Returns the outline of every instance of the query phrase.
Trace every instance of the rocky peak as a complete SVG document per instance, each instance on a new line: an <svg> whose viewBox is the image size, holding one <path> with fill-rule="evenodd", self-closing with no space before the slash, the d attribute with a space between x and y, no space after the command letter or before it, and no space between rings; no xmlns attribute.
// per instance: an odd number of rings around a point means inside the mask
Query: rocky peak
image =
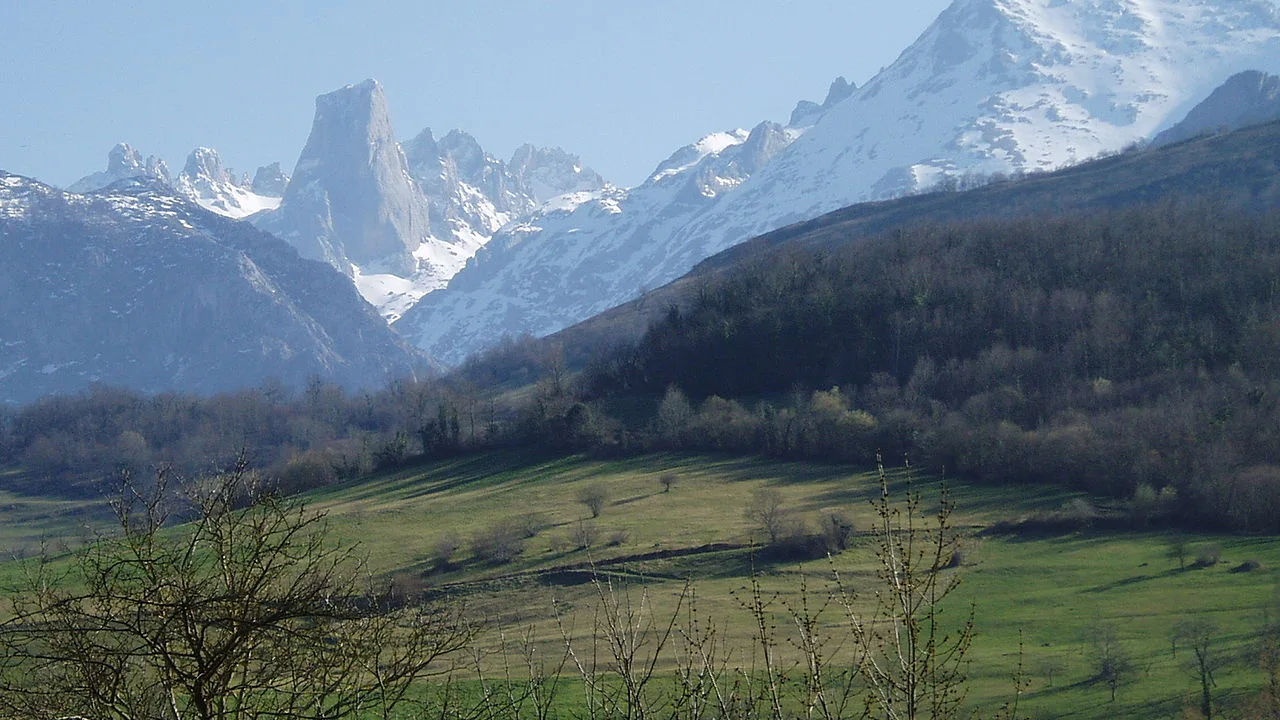
<svg viewBox="0 0 1280 720"><path fill-rule="evenodd" d="M451 161L457 169L459 178L474 185L482 185L496 172L501 172L501 162L484 151L476 139L467 133L455 128L439 140L438 145L440 156Z"/></svg>
<svg viewBox="0 0 1280 720"><path fill-rule="evenodd" d="M279 162L274 162L269 165L258 168L253 178L251 186L252 191L259 195L278 198L283 197L290 178L282 169Z"/></svg>
<svg viewBox="0 0 1280 720"><path fill-rule="evenodd" d="M231 172L224 167L216 150L204 147L199 147L192 151L187 158L182 175L191 179L204 178L214 182L237 184Z"/></svg>
<svg viewBox="0 0 1280 720"><path fill-rule="evenodd" d="M145 176L154 178L167 183L173 182L166 164L154 156L150 156L144 161L140 153L130 145L122 142L113 147L108 154L107 170L88 175L82 178L68 188L72 193L83 193L101 189L121 180Z"/></svg>
<svg viewBox="0 0 1280 720"><path fill-rule="evenodd" d="M831 84L827 95L822 105L823 109L828 109L837 103L852 95L856 89L856 85L846 80L843 76L838 76Z"/></svg>
<svg viewBox="0 0 1280 720"><path fill-rule="evenodd" d="M508 169L520 191L539 204L558 196L571 192L592 191L603 188L606 184L604 178L581 162L580 158L559 148L541 148L525 143L517 148L508 164Z"/></svg>
<svg viewBox="0 0 1280 720"><path fill-rule="evenodd" d="M402 145L410 168L416 177L420 177L419 170L428 166L434 169L440 158L440 148L430 127L424 129L416 136Z"/></svg>
<svg viewBox="0 0 1280 720"><path fill-rule="evenodd" d="M412 254L429 237L430 227L427 203L410 175L407 160L396 139L391 122L389 109L381 85L373 79L318 96L311 132L286 189L278 212L263 221L263 226L278 233L296 247L304 257L323 260L349 273L351 264L374 267L406 277L417 269Z"/></svg>
<svg viewBox="0 0 1280 720"><path fill-rule="evenodd" d="M119 143L108 152L108 159L107 172L124 175L131 172L141 172L145 167L140 153L127 143Z"/></svg>
<svg viewBox="0 0 1280 720"><path fill-rule="evenodd" d="M854 84L849 82L841 75L835 79L829 87L828 94L821 104L807 100L800 101L793 111L787 125L794 128L806 128L816 123L827 110L853 94L858 87Z"/></svg>

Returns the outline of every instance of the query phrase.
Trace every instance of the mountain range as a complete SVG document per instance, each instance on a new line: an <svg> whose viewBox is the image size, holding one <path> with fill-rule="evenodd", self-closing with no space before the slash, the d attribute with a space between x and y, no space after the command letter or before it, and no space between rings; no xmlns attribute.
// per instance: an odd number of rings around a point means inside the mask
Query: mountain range
<svg viewBox="0 0 1280 720"><path fill-rule="evenodd" d="M674 175L704 178L708 160L659 167L646 183L624 195L610 191L549 207L504 230L442 291L425 297L395 325L413 343L451 364L509 334L546 335L679 277L700 259L762 233L854 203L908 194L969 175L1018 174L1057 168L1141 142L1174 122L1236 70L1280 68L1280 19L1273 4L1262 0L1092 0L1065 3L1048 0L956 0L898 59L863 86L836 93L807 128L787 127L758 165L705 193L671 193L672 202L647 202L658 186L673 186ZM801 104L797 114L803 118L816 104Z"/></svg>
<svg viewBox="0 0 1280 720"><path fill-rule="evenodd" d="M252 180L223 168L215 150L198 148L174 180L163 163L122 144L110 152L108 168L71 186L77 194L140 180L229 218L243 218L287 241L304 258L323 261L347 278L401 336L447 365L511 336L551 334L678 278L703 259L762 233L856 203L1052 170L1148 141L1209 96L1179 130L1192 136L1255 122L1275 104L1276 89L1263 73L1235 77L1211 97L1210 91L1240 69L1280 69L1280 14L1268 0L957 0L894 62L861 87L838 77L823 102L800 101L785 124L770 122L712 133L672 153L636 188L614 187L565 150L521 146L507 162L488 154L473 137L456 129L439 138L428 128L404 143L397 138L383 88L372 79L318 96L311 133L290 177L277 164L259 169ZM1178 141L1167 133L1155 142Z"/></svg>

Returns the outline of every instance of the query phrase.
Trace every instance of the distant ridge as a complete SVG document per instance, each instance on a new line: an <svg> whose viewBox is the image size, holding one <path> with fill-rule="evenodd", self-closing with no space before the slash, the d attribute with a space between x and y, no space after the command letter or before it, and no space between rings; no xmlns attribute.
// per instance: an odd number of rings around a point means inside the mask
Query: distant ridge
<svg viewBox="0 0 1280 720"><path fill-rule="evenodd" d="M211 393L258 386L269 380L298 389L314 376L352 388L377 387L396 377L410 377L427 366L426 358L399 340L343 276L324 264L304 260L284 242L245 223L208 212L157 178L128 178L86 195L65 192L23 177L0 172L0 308L0 402L23 403L47 394L78 392L97 382L146 392L177 391Z"/></svg>

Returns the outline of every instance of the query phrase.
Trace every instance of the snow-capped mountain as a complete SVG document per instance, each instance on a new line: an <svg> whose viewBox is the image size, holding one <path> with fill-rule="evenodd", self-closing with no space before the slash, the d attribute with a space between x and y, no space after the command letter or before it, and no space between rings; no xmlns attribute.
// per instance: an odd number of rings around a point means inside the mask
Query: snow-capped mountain
<svg viewBox="0 0 1280 720"><path fill-rule="evenodd" d="M89 194L68 193L20 176L0 172L0 308L0 402L24 402L52 392L76 392L96 381L149 392L176 390L206 393L254 386L271 377L297 388L316 375L353 387L369 387L412 374L425 360L395 336L380 317L357 295L349 280L324 264L304 260L284 242L245 223L210 213L155 178L126 179Z"/></svg>
<svg viewBox="0 0 1280 720"><path fill-rule="evenodd" d="M360 267L407 276L417 271L416 252L431 239L427 205L408 171L407 163L393 131L382 86L371 80L318 96L312 130L298 160L278 211L262 218L258 224L289 241L305 258L321 260L350 275Z"/></svg>
<svg viewBox="0 0 1280 720"><path fill-rule="evenodd" d="M232 218L243 218L258 212L277 207L288 179L276 163L259 169L252 184L246 177L238 178L224 166L215 150L203 147L195 149L188 157L183 170L176 180L172 178L165 162L152 155L143 161L141 154L127 143L119 143L109 152L107 169L82 178L68 188L69 192L81 194L102 189L122 180L151 179L171 186L180 193L210 211Z"/></svg>
<svg viewBox="0 0 1280 720"><path fill-rule="evenodd" d="M277 211L254 217L255 224L289 241L306 257L324 260L353 278L362 295L390 321L425 294L442 287L499 228L535 208L552 193L604 186L600 177L564 151L521 148L511 166L486 153L472 137L456 129L437 141L428 128L402 147L396 139L382 86L373 79L319 96L312 131Z"/></svg>
<svg viewBox="0 0 1280 720"><path fill-rule="evenodd" d="M445 290L426 296L394 325L416 345L442 353L439 359L450 364L506 335L549 333L563 327L566 314L581 319L600 312L674 274L680 274L698 260L665 242L670 235L744 181L799 135L797 130L764 122L750 132L742 130L712 134L679 150L657 167L645 182L630 191L613 187L567 194L545 204L535 216L504 227Z"/></svg>
<svg viewBox="0 0 1280 720"><path fill-rule="evenodd" d="M1231 74L1246 69L1280 69L1280 16L1271 0L955 0L897 60L859 88L834 84L829 102L798 105L789 134L802 133L764 165L716 190L714 197L693 209L686 203L648 200L657 174L633 191L609 191L546 210L503 232L443 291L424 298L396 324L406 336L441 359L454 362L510 333L547 334L681 275L700 259L764 232L858 202L892 197L929 188L949 176L1050 170L1145 140L1177 119Z"/></svg>
<svg viewBox="0 0 1280 720"><path fill-rule="evenodd" d="M1230 131L1280 119L1280 76L1251 70L1236 74L1216 89L1202 102L1194 107L1181 122L1157 135L1152 141L1152 146L1161 146L1187 140L1201 135Z"/></svg>
<svg viewBox="0 0 1280 720"><path fill-rule="evenodd" d="M82 178L69 187L68 191L74 193L85 193L101 189L121 180L148 178L159 180L167 184L172 182L171 175L164 161L152 156L144 160L138 151L126 143L119 143L109 151L106 171L96 172Z"/></svg>
<svg viewBox="0 0 1280 720"><path fill-rule="evenodd" d="M183 170L175 182L175 189L206 209L228 217L243 218L265 210L275 209L281 203L281 194L270 194L274 188L269 187L270 179L265 179L261 185L250 181L247 177L236 178L233 173L223 166L220 158L215 150L202 147L193 151L188 157ZM259 168L258 175L269 172L268 168ZM280 170L277 163L275 169Z"/></svg>

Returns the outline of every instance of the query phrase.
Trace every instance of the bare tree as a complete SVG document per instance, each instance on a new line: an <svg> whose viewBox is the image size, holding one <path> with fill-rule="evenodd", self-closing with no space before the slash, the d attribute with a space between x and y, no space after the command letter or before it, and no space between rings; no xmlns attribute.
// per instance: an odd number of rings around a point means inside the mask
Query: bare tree
<svg viewBox="0 0 1280 720"><path fill-rule="evenodd" d="M587 507L591 514L591 518L598 518L608 500L608 488L602 483L596 483L588 484L580 490L577 495L577 501Z"/></svg>
<svg viewBox="0 0 1280 720"><path fill-rule="evenodd" d="M744 517L748 520L754 522L767 536L770 543L776 543L784 534L789 514L783 506L783 496L778 490L770 488L758 488L752 492L751 498L744 512Z"/></svg>
<svg viewBox="0 0 1280 720"><path fill-rule="evenodd" d="M1180 571L1186 568L1186 560L1189 553L1189 544L1185 536L1178 534L1174 534L1169 537L1167 554L1169 558L1173 559L1178 561Z"/></svg>
<svg viewBox="0 0 1280 720"><path fill-rule="evenodd" d="M1222 667L1225 659L1218 650L1215 641L1219 634L1219 629L1213 622L1205 619L1191 619L1178 624L1174 629L1175 644L1180 643L1190 648L1193 654L1190 665L1193 672L1198 678L1201 689L1201 704L1200 711L1205 720L1212 720L1213 712L1212 691L1216 684L1213 673Z"/></svg>
<svg viewBox="0 0 1280 720"><path fill-rule="evenodd" d="M1118 688L1131 680L1136 671L1136 667L1126 649L1120 641L1118 630L1114 624L1104 623L1093 628L1092 637L1097 665L1096 679L1104 683L1109 688L1111 701L1115 701Z"/></svg>
<svg viewBox="0 0 1280 720"><path fill-rule="evenodd" d="M165 481L148 493L127 482L115 504L119 534L90 544L68 567L44 558L29 565L24 591L11 598L10 619L0 626L0 713L29 717L83 716L110 720L159 719L343 718L358 715L386 716L399 704L413 681L446 668L449 659L473 638L473 630L451 611L392 610L387 594L371 592L353 548L329 541L323 516L260 492L243 462L232 472L196 485L189 498L193 521L169 528Z"/></svg>

